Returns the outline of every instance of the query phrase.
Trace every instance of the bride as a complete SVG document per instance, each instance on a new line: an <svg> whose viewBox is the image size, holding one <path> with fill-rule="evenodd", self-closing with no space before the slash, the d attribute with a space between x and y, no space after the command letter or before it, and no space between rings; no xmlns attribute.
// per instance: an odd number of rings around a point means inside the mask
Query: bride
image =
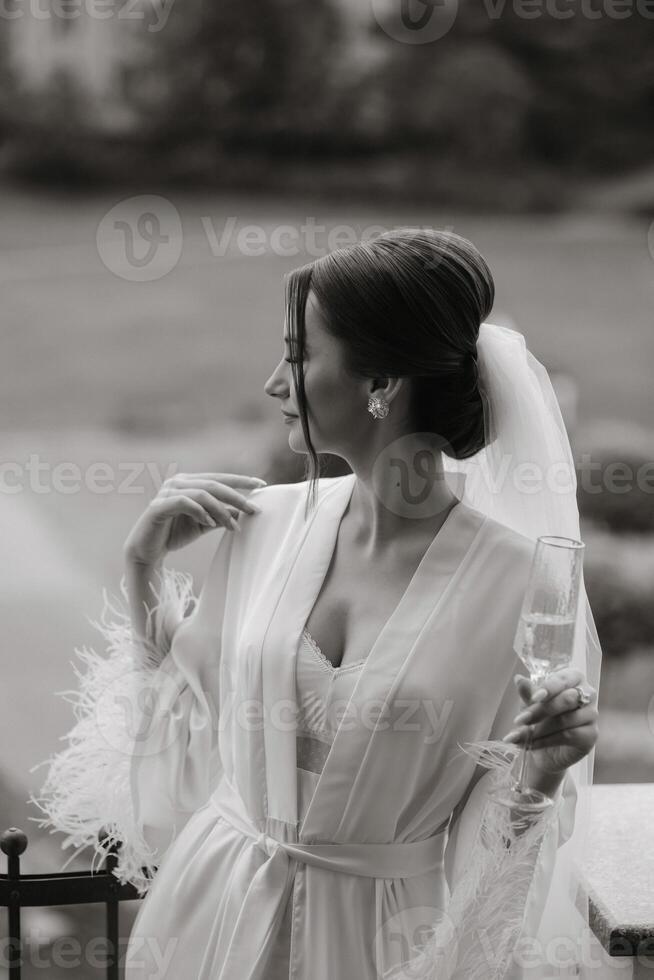
<svg viewBox="0 0 654 980"><path fill-rule="evenodd" d="M101 857L113 839L122 842L116 874L143 894L126 953L126 980L183 976L192 980L363 980L422 976L438 980L537 976L550 965L545 946L523 975L520 938L543 939L566 926L574 943L589 920L582 908L573 922L574 863L582 856L598 718L599 644L583 587L573 664L549 675L537 700L512 643L538 534L580 535L570 444L546 373L517 332L488 324L495 288L487 263L471 243L452 233L402 228L330 253L288 275L282 357L264 386L289 428L289 447L307 458L307 480L274 486L244 475L208 472L179 474L165 481L124 542L123 602L106 603L100 627L109 656L83 649L77 719L65 749L53 757L37 804L48 816L40 822L70 835L63 845L92 846ZM528 781L556 803L519 830L493 834L487 791L506 779L530 724L534 733ZM216 551L198 597L189 577L163 565L164 557L206 533L216 535ZM524 461L567 466L572 485L555 493L547 479L524 492L513 479ZM320 477L320 453L339 455L352 470L346 477ZM463 748L493 746L490 757Z"/></svg>

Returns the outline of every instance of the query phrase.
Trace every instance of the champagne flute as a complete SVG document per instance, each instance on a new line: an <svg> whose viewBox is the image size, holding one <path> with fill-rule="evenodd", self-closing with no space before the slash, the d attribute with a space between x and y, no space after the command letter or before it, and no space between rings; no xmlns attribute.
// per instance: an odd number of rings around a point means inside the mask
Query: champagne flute
<svg viewBox="0 0 654 980"><path fill-rule="evenodd" d="M538 686L551 673L571 663L572 658L585 543L575 539L545 534L537 539L514 641L514 649L527 668L532 682ZM525 777L533 733L531 725L521 753L518 777L507 792L501 788L489 794L495 802L529 812L537 812L552 806L554 801L547 795L526 785Z"/></svg>

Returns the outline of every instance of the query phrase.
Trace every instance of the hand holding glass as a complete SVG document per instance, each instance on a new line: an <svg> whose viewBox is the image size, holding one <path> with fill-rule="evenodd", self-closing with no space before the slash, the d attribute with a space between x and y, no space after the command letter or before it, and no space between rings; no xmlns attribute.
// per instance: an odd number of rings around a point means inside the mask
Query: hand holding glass
<svg viewBox="0 0 654 980"><path fill-rule="evenodd" d="M552 535L538 537L535 549L513 647L529 671L531 682L538 686L552 672L571 663L572 659L583 559L584 543L574 539ZM489 795L496 802L530 812L537 812L553 805L553 800L545 794L526 785L525 778L533 734L531 725L522 750L518 777L509 791L499 790Z"/></svg>

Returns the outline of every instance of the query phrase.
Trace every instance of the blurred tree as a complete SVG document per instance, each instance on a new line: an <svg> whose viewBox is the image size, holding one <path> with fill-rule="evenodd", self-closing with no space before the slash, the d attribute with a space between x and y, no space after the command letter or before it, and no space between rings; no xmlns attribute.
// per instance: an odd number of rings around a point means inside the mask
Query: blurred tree
<svg viewBox="0 0 654 980"><path fill-rule="evenodd" d="M218 3L189 0L168 5L165 24L139 23L112 48L111 97L116 90L116 117L127 121L120 131L100 127L109 98L96 99L78 79L72 86L56 80L35 99L4 81L0 36L0 136L3 116L18 142L15 171L51 179L67 170L75 182L84 173L111 179L127 179L154 166L160 178L296 188L370 189L440 198L476 206L522 208L565 206L593 175L614 174L650 165L654 157L654 83L649 54L654 22L641 16L635 2L624 19L616 19L602 0L569 0L570 18L563 19L544 1L535 18L531 0L527 18L520 0L459 0L455 20L446 35L428 44L400 43L366 0L222 0Z"/></svg>
<svg viewBox="0 0 654 980"><path fill-rule="evenodd" d="M474 170L501 165L520 157L524 149L525 123L532 96L532 87L527 72L507 54L485 40L471 39L466 45L448 45L419 57L413 52L397 58L382 82L387 97L389 136L396 145L429 148L443 161L460 162Z"/></svg>
<svg viewBox="0 0 654 980"><path fill-rule="evenodd" d="M7 134L10 138L6 148L5 163L23 178L55 184L82 185L94 180L93 163L85 159L84 142L80 137L84 132L84 120L90 109L90 101L64 67L53 72L46 87L39 91L22 89L18 80L12 76L8 91L14 98L8 98L5 116Z"/></svg>
<svg viewBox="0 0 654 980"><path fill-rule="evenodd" d="M633 166L653 158L654 132L651 121L654 98L654 77L650 65L650 51L654 33L654 21L640 17L635 3L629 17L617 20L605 12L593 17L586 16L587 6L569 4L573 17L556 17L544 3L539 17L526 17L520 3L478 3L473 0L460 0L456 21L446 35L430 44L416 45L389 42L389 71L378 81L389 94L388 138L438 146L438 153L456 157L464 169L479 162L519 165L529 160L555 167L578 165L594 173L624 168L627 158ZM596 0L592 10L603 10L600 0ZM383 24L375 28L383 34Z"/></svg>
<svg viewBox="0 0 654 980"><path fill-rule="evenodd" d="M9 55L6 32L0 33L0 147L4 141L6 135L10 108L11 78L11 74L9 64Z"/></svg>
<svg viewBox="0 0 654 980"><path fill-rule="evenodd" d="M584 568L584 574L587 591L603 652L608 657L622 657L637 649L651 648L654 634L654 606L651 580L635 583L630 569L623 567L629 556L622 556L616 547L613 559L597 558L590 552Z"/></svg>
<svg viewBox="0 0 654 980"><path fill-rule="evenodd" d="M335 70L342 41L339 16L328 0L314 0L308 5L299 0L223 0L218 4L174 5L164 36L153 37L152 59L143 70L162 79L156 114L148 113L144 123L153 137L171 142L200 139L222 147L287 150L310 141L330 126Z"/></svg>
<svg viewBox="0 0 654 980"><path fill-rule="evenodd" d="M596 0L591 4L570 6L575 16L562 19L545 14L533 20L518 16L519 9L507 4L501 18L494 22L492 32L495 42L529 73L532 85L532 96L528 121L528 138L533 156L547 160L556 165L577 165L592 172L613 171L651 159L654 152L654 130L651 124L654 104L654 74L651 70L651 49L654 38L654 20L641 17L635 2L622 20L608 14L608 7ZM594 16L585 15L591 9Z"/></svg>

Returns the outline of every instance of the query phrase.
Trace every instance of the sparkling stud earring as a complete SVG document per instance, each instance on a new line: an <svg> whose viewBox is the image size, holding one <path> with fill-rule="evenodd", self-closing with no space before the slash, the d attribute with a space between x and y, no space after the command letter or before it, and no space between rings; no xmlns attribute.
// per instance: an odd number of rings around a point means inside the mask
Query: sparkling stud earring
<svg viewBox="0 0 654 980"><path fill-rule="evenodd" d="M368 410L374 418L385 418L389 412L389 405L387 401L379 396L374 396L370 395L368 401Z"/></svg>

